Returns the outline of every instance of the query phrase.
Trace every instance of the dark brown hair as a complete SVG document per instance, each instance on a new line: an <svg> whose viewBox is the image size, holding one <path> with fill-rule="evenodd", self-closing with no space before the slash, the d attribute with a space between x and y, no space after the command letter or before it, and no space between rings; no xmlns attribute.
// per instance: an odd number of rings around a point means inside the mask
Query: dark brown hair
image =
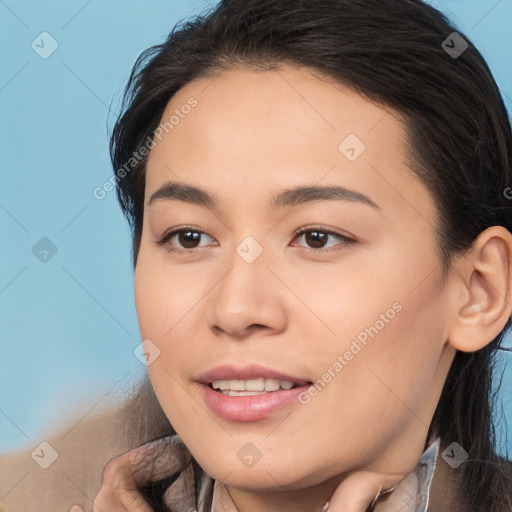
<svg viewBox="0 0 512 512"><path fill-rule="evenodd" d="M453 48L455 27L437 10L418 0L223 0L206 14L176 25L165 42L144 51L132 70L124 96L123 111L114 128L111 140L111 159L118 178L118 198L133 230L133 261L135 266L141 240L146 158L140 160L120 178L119 171L153 134L170 99L182 87L195 78L211 76L230 68L274 69L284 64L310 68L349 87L369 99L398 112L403 118L408 137L410 167L431 193L437 207L437 249L446 276L454 257L468 251L479 234L490 226L499 225L512 232L512 201L506 197L505 190L512 186L512 137L509 119L498 88L484 59L468 38L458 31L467 47L458 57L448 52L443 41L448 40ZM509 318L501 333L484 348L474 353L457 352L449 373L429 431L439 433L443 447L456 440L469 454L469 459L456 471L457 487L473 510L494 511L512 510L512 476L509 463L496 455L494 447L496 441L492 415L496 400L492 392L492 379L496 353L511 323Z"/></svg>

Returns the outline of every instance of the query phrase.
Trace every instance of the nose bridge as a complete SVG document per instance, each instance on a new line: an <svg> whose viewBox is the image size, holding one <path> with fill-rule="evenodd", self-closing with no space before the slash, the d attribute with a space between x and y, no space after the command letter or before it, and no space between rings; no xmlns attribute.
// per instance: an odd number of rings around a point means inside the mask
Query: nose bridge
<svg viewBox="0 0 512 512"><path fill-rule="evenodd" d="M225 307L234 310L243 308L246 301L255 302L259 302L258 299L263 297L264 291L262 287L263 282L268 284L269 271L266 265L268 260L266 252L261 244L253 236L247 236L242 240L226 258L230 269L228 273L225 277L219 284L219 291L221 292L217 298L218 304L221 300Z"/></svg>
<svg viewBox="0 0 512 512"><path fill-rule="evenodd" d="M254 324L262 325L275 329L282 328L284 320L284 308L274 282L272 273L267 267L269 260L266 249L254 237L249 235L242 239L226 257L226 267L230 269L219 282L212 299L212 323L224 331L239 335L247 328Z"/></svg>

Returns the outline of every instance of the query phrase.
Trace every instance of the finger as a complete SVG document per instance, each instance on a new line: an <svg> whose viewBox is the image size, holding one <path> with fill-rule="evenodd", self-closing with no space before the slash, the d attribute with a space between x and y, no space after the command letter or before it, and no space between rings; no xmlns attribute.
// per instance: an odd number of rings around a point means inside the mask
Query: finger
<svg viewBox="0 0 512 512"><path fill-rule="evenodd" d="M139 492L128 494L124 493L120 495L114 494L110 492L106 492L102 489L96 498L93 504L93 512L153 512L153 511Z"/></svg>
<svg viewBox="0 0 512 512"><path fill-rule="evenodd" d="M93 503L93 512L153 512L147 503L140 491L137 481L133 475L127 453L110 460L104 468L102 484L101 488Z"/></svg>
<svg viewBox="0 0 512 512"><path fill-rule="evenodd" d="M102 486L95 500L95 507L94 512L113 512L129 510L131 512L148 512L150 509L143 497L140 488L150 482L157 481L176 472L186 466L191 461L191 455L178 440L169 436L143 445L111 459L104 468Z"/></svg>
<svg viewBox="0 0 512 512"><path fill-rule="evenodd" d="M331 499L328 510L330 512L365 512L373 502L380 492L391 488L397 485L405 476L405 474L386 474L364 471L351 474L338 486Z"/></svg>

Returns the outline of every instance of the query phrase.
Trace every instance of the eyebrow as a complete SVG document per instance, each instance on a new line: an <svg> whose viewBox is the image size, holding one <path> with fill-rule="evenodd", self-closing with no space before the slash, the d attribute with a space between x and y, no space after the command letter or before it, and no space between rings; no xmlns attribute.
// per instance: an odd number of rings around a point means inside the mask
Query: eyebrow
<svg viewBox="0 0 512 512"><path fill-rule="evenodd" d="M340 186L330 186L306 185L284 190L271 198L270 206L273 210L319 200L339 200L364 204L376 209L381 209L371 198L360 192ZM178 200L205 207L214 209L218 208L219 202L217 198L199 187L176 182L174 181L168 181L152 194L149 200L148 205L152 204L155 200Z"/></svg>

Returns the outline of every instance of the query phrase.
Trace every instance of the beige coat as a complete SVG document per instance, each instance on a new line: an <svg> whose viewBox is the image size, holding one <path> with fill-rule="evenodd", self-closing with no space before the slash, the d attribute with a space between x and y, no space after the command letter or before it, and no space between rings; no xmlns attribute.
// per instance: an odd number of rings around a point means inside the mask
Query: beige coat
<svg viewBox="0 0 512 512"><path fill-rule="evenodd" d="M0 457L0 510L11 512L66 512L75 504L82 505L86 511L92 510L92 502L101 485L102 469L109 459L129 449L118 434L122 429L121 416L109 414L86 418L69 431L71 427L65 428L45 439L57 453L57 458L52 462L55 454L52 449L44 445L37 450L38 443L16 452L4 454ZM43 469L51 461L51 466Z"/></svg>

